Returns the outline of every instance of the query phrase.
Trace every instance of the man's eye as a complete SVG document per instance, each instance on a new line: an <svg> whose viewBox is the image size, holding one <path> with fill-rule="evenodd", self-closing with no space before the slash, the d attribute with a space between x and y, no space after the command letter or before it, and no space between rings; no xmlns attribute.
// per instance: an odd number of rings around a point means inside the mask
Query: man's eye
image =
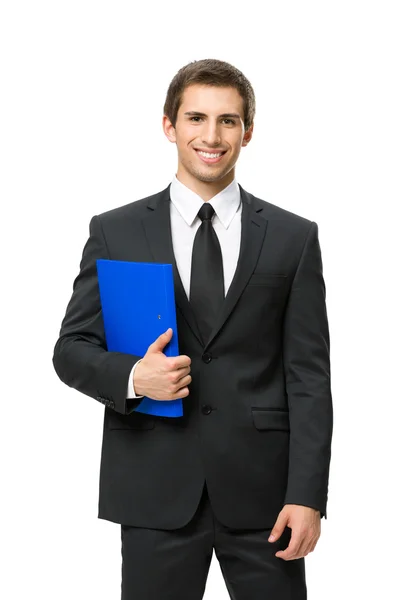
<svg viewBox="0 0 407 600"><path fill-rule="evenodd" d="M235 121L231 119L227 118L223 119L224 122L229 122L226 124L235 124ZM189 118L192 122L194 119L202 119L202 117L197 116L193 116Z"/></svg>

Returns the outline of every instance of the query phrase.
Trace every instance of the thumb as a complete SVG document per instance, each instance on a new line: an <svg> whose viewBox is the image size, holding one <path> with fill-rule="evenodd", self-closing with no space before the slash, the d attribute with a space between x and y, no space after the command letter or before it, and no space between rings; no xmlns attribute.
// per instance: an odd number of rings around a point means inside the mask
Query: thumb
<svg viewBox="0 0 407 600"><path fill-rule="evenodd" d="M275 542L282 534L286 526L288 519L288 515L281 511L279 514L274 526L268 539L269 542Z"/></svg>
<svg viewBox="0 0 407 600"><path fill-rule="evenodd" d="M166 345L167 345L171 338L173 333L171 328L170 327L167 331L160 335L149 347L149 351L156 352L163 350Z"/></svg>

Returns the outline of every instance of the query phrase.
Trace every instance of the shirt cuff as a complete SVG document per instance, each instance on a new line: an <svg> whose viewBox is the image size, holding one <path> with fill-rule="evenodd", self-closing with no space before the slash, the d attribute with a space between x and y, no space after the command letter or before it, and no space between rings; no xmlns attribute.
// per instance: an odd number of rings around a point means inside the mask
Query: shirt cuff
<svg viewBox="0 0 407 600"><path fill-rule="evenodd" d="M131 370L128 381L127 398L128 399L141 398L145 397L142 395L136 395L134 389L133 379L134 371L137 365L142 359L139 359L134 365Z"/></svg>

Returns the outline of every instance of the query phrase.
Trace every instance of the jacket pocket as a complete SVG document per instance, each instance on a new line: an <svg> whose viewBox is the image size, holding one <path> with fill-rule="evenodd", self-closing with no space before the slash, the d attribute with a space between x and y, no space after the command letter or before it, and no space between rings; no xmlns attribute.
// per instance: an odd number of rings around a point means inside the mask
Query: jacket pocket
<svg viewBox="0 0 407 600"><path fill-rule="evenodd" d="M254 426L259 430L269 430L290 431L289 413L288 410L271 408L252 408L252 417Z"/></svg>
<svg viewBox="0 0 407 600"><path fill-rule="evenodd" d="M109 411L108 418L108 430L124 430L133 429L140 430L153 429L155 426L155 420L149 415L143 414L145 413L132 412L128 415L123 415L119 413Z"/></svg>

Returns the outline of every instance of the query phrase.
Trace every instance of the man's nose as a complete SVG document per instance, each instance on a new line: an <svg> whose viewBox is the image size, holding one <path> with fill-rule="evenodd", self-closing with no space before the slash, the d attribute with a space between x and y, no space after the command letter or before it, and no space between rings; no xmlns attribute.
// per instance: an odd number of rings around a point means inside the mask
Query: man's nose
<svg viewBox="0 0 407 600"><path fill-rule="evenodd" d="M208 123L205 128L202 135L202 141L209 145L219 145L221 140L219 132L219 129L217 124Z"/></svg>

